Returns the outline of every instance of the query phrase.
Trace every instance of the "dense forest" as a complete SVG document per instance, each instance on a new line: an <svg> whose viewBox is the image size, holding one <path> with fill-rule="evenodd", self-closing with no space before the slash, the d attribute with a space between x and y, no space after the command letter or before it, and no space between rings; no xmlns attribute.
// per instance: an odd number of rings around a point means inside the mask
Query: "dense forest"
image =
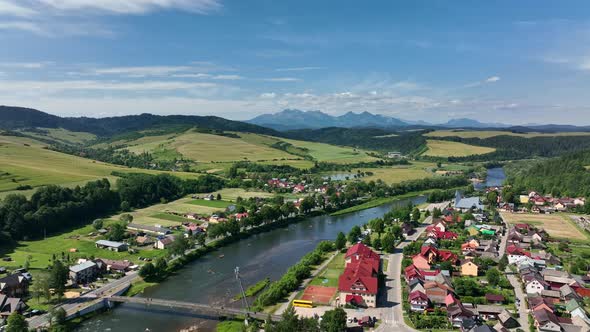
<svg viewBox="0 0 590 332"><path fill-rule="evenodd" d="M554 157L562 155L566 153L580 151L590 149L590 136L565 136L543 137L535 137L529 138L506 135L484 138L471 138L449 137L439 138L439 139L486 147L496 148L496 151L488 154L468 156L466 157L452 157L448 160L454 162L475 161L512 160L540 157Z"/></svg>
<svg viewBox="0 0 590 332"><path fill-rule="evenodd" d="M243 122L229 120L214 116L187 116L177 115L163 116L147 114L102 118L89 118L85 117L75 118L64 118L52 115L36 110L27 108L7 106L0 106L0 129L10 130L30 127L53 128L62 128L73 131L88 132L100 136L111 136L132 131L140 131L148 129L161 128L168 126L188 126L227 131L237 131L273 135L278 135L279 133L271 129Z"/></svg>
<svg viewBox="0 0 590 332"><path fill-rule="evenodd" d="M400 132L393 133L392 131L374 128L341 128L331 127L333 128L311 129L305 129L286 132L285 135L290 138L302 140L319 142L337 145L343 145L366 149L382 151L398 151L404 154L410 154L415 153L425 148L426 140L422 135L422 131Z"/></svg>
<svg viewBox="0 0 590 332"><path fill-rule="evenodd" d="M590 173L586 168L590 163L590 151L584 151L569 154L556 158L544 160L524 161L508 164L504 167L507 175L508 182L517 188L521 188L525 190L533 190L544 193L549 193L555 196L568 196L572 197L579 196L590 197Z"/></svg>
<svg viewBox="0 0 590 332"><path fill-rule="evenodd" d="M90 182L81 187L67 188L53 185L39 188L28 200L24 195L12 194L5 197L0 203L0 245L10 243L15 240L40 238L44 235L60 231L75 226L84 225L99 217L103 217L121 210L125 211L134 208L144 207L151 204L176 199L188 193L215 191L223 187L224 180L210 175L203 176L197 179L185 180L166 174L157 175L137 174L129 174L118 180L117 185L118 190L113 190L107 179Z"/></svg>

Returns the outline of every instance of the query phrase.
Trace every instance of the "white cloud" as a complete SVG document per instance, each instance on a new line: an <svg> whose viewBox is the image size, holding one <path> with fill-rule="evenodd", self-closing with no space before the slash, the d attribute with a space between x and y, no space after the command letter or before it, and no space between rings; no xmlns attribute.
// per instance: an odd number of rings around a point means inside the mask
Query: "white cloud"
<svg viewBox="0 0 590 332"><path fill-rule="evenodd" d="M25 17L29 17L37 14L37 11L29 8L18 5L13 2L0 0L0 16L8 16Z"/></svg>
<svg viewBox="0 0 590 332"><path fill-rule="evenodd" d="M51 35L37 24L32 22L26 21L6 21L4 22L0 22L0 30L16 30L23 31L31 33L42 36L47 36Z"/></svg>
<svg viewBox="0 0 590 332"><path fill-rule="evenodd" d="M270 93L264 93L260 94L260 96L259 97L263 99L272 99L276 97L277 95L276 93L272 92Z"/></svg>
<svg viewBox="0 0 590 332"><path fill-rule="evenodd" d="M262 81L273 82L293 82L300 81L302 80L298 78L288 77L280 77L276 78L265 78L261 79Z"/></svg>
<svg viewBox="0 0 590 332"><path fill-rule="evenodd" d="M218 75L211 77L216 80L240 80L244 78L244 77L237 75Z"/></svg>
<svg viewBox="0 0 590 332"><path fill-rule="evenodd" d="M462 88L472 88L481 86L489 83L493 83L498 82L501 78L498 76L492 76L482 81L473 82L463 85Z"/></svg>
<svg viewBox="0 0 590 332"><path fill-rule="evenodd" d="M104 68L96 69L92 71L94 74L101 75L114 75L137 76L160 76L178 72L187 71L192 68L188 66L137 66L135 67L122 67Z"/></svg>
<svg viewBox="0 0 590 332"><path fill-rule="evenodd" d="M323 67L312 66L309 66L307 67L299 67L283 68L279 68L274 70L278 72L299 71L303 71L318 70L323 69Z"/></svg>
<svg viewBox="0 0 590 332"><path fill-rule="evenodd" d="M222 6L220 0L32 0L16 5L17 1L11 0L5 0L0 3L0 14L3 10L8 14L15 16L30 16L41 13L48 14L69 15L96 13L113 14L141 15L160 10L178 10L201 14L208 14L219 10Z"/></svg>
<svg viewBox="0 0 590 332"><path fill-rule="evenodd" d="M489 83L494 82L496 82L500 80L500 77L498 76L494 76L487 78L485 81Z"/></svg>
<svg viewBox="0 0 590 332"><path fill-rule="evenodd" d="M0 62L0 67L7 68L28 69L40 69L45 67L52 62Z"/></svg>

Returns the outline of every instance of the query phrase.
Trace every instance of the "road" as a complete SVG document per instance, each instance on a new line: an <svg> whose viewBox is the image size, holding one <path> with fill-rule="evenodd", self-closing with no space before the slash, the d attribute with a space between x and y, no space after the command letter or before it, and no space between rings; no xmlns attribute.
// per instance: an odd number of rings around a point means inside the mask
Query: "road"
<svg viewBox="0 0 590 332"><path fill-rule="evenodd" d="M383 319L376 331L417 331L405 324L403 317L402 294L403 294L401 282L402 272L403 248L409 244L417 240L420 235L425 231L427 225L432 224L432 217L427 217L421 227L417 228L415 233L407 238L397 246L395 253L389 255L389 261L387 274L389 279L386 283L387 289L387 305L382 317Z"/></svg>
<svg viewBox="0 0 590 332"><path fill-rule="evenodd" d="M505 270L507 278L511 284L515 291L515 296L519 301L519 305L517 308L519 316L517 320L521 326L522 329L526 329L529 324L528 319L528 311L526 299L526 294L522 291L522 286L516 275L508 268L507 266ZM501 255L505 255L506 253L508 234L509 229L507 224L505 224L506 229L500 243L499 251Z"/></svg>
<svg viewBox="0 0 590 332"><path fill-rule="evenodd" d="M63 308L66 312L67 316L75 315L76 313L93 302L106 296L110 296L122 288L130 284L135 279L139 277L137 272L131 272L119 279L113 281L97 289L91 291L77 298L67 300L62 304L55 308ZM49 314L44 314L44 315L33 317L28 320L30 328L35 329L49 325Z"/></svg>

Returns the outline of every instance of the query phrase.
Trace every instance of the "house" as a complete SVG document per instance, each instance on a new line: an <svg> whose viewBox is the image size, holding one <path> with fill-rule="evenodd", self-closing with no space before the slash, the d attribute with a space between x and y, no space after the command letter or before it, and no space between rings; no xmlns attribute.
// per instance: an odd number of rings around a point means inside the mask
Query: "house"
<svg viewBox="0 0 590 332"><path fill-rule="evenodd" d="M138 236L136 239L136 241L137 245L142 246L152 245L155 242L153 238L147 235L143 236Z"/></svg>
<svg viewBox="0 0 590 332"><path fill-rule="evenodd" d="M70 267L69 270L69 277L73 284L87 284L95 281L99 274L99 269L96 263L89 260Z"/></svg>
<svg viewBox="0 0 590 332"><path fill-rule="evenodd" d="M407 283L409 283L413 280L416 279L423 280L423 276L421 272L414 264L410 265L404 269L404 277Z"/></svg>
<svg viewBox="0 0 590 332"><path fill-rule="evenodd" d="M548 289L548 285L542 280L534 278L526 282L525 287L527 295L528 294L541 294L543 290Z"/></svg>
<svg viewBox="0 0 590 332"><path fill-rule="evenodd" d="M502 306L498 305L478 305L477 308L477 312L480 318L484 320L498 320L499 315L505 310Z"/></svg>
<svg viewBox="0 0 590 332"><path fill-rule="evenodd" d="M18 272L7 276L0 279L0 293L9 297L22 297L28 293L29 279L24 276L22 272Z"/></svg>
<svg viewBox="0 0 590 332"><path fill-rule="evenodd" d="M0 322L5 319L9 316L14 313L21 313L26 310L27 307L24 301L20 298L15 297L11 297L1 294L0 295Z"/></svg>
<svg viewBox="0 0 590 332"><path fill-rule="evenodd" d="M576 299L570 299L566 304L566 310L570 313L571 317L579 317L583 320L590 323L590 319L588 317L586 312Z"/></svg>
<svg viewBox="0 0 590 332"><path fill-rule="evenodd" d="M560 332L561 328L557 316L553 313L549 311L544 309L534 310L532 314L534 319L534 324L536 328L540 331L555 332Z"/></svg>
<svg viewBox="0 0 590 332"><path fill-rule="evenodd" d="M455 196L454 205L455 209L461 210L464 211L472 209L475 210L481 210L485 209L479 197L476 197L464 198L459 191L456 191Z"/></svg>
<svg viewBox="0 0 590 332"><path fill-rule="evenodd" d="M488 325L484 324L483 325L479 325L472 328L473 329L467 330L470 332L496 332L493 328Z"/></svg>
<svg viewBox="0 0 590 332"><path fill-rule="evenodd" d="M547 298L537 295L533 296L528 296L527 300L529 304L529 308L533 310L537 310L544 309L554 313L555 309L555 305L553 303L553 301L548 298Z"/></svg>
<svg viewBox="0 0 590 332"><path fill-rule="evenodd" d="M438 260L442 262L450 262L454 265L455 265L458 259L458 256L452 252L448 250L439 250L438 253Z"/></svg>
<svg viewBox="0 0 590 332"><path fill-rule="evenodd" d="M293 193L300 193L304 192L306 188L305 187L305 186L301 184L298 184L293 187Z"/></svg>
<svg viewBox="0 0 590 332"><path fill-rule="evenodd" d="M432 304L435 305L441 306L445 305L445 300L446 296L450 293L454 293L454 289L446 285L436 281L429 281L424 284L425 293Z"/></svg>
<svg viewBox="0 0 590 332"><path fill-rule="evenodd" d="M480 232L479 229L474 226L469 226L466 230L470 236L477 236L479 233Z"/></svg>
<svg viewBox="0 0 590 332"><path fill-rule="evenodd" d="M345 268L344 272L340 275L338 283L338 289L340 293L340 303L345 304L350 304L367 307L376 307L376 298L378 290L378 281L376 277L371 276L371 274L359 265L356 269L352 268Z"/></svg>
<svg viewBox="0 0 590 332"><path fill-rule="evenodd" d="M175 239L173 236L160 236L162 237L158 237L154 244L154 248L164 250L162 249L166 249Z"/></svg>
<svg viewBox="0 0 590 332"><path fill-rule="evenodd" d="M424 292L418 291L414 291L409 294L409 296L410 310L415 311L422 312L427 309L429 305L429 301L427 296Z"/></svg>
<svg viewBox="0 0 590 332"><path fill-rule="evenodd" d="M130 223L125 227L129 230L157 235L166 235L171 233L170 229L154 226L137 224L133 223Z"/></svg>
<svg viewBox="0 0 590 332"><path fill-rule="evenodd" d="M378 254L373 251L367 246L361 243L357 243L348 249L345 255L345 265L349 264L354 260L363 259L363 260L367 259L379 262L380 258Z"/></svg>
<svg viewBox="0 0 590 332"><path fill-rule="evenodd" d="M504 296L503 295L487 293L485 296L486 302L489 304L502 304L505 300Z"/></svg>
<svg viewBox="0 0 590 332"><path fill-rule="evenodd" d="M95 260L95 262L101 270L105 272L108 271L122 273L128 272L133 264L127 260L115 260L100 258Z"/></svg>
<svg viewBox="0 0 590 332"><path fill-rule="evenodd" d="M579 295L571 286L567 285L564 285L559 289L561 297L564 301L572 300L572 299L576 300L580 300L581 298Z"/></svg>
<svg viewBox="0 0 590 332"><path fill-rule="evenodd" d="M125 243L112 241L104 240L99 240L95 243L97 248L101 248L106 249L117 252L125 251L128 249L128 245Z"/></svg>
<svg viewBox="0 0 590 332"><path fill-rule="evenodd" d="M438 219L440 220L434 220L432 224L426 227L426 231L429 232L435 230L442 232L446 231L446 223L442 220Z"/></svg>
<svg viewBox="0 0 590 332"><path fill-rule="evenodd" d="M478 265L473 262L474 261L468 260L463 260L460 265L461 267L461 276L472 276L477 277L478 275Z"/></svg>
<svg viewBox="0 0 590 332"><path fill-rule="evenodd" d="M431 266L429 262L429 259L420 254L418 254L412 257L412 259L413 266L414 266L419 269L423 270L427 270L431 268Z"/></svg>
<svg viewBox="0 0 590 332"><path fill-rule="evenodd" d="M509 329L513 329L519 327L520 325L516 319L506 310L504 309L498 316L499 321L503 327Z"/></svg>
<svg viewBox="0 0 590 332"><path fill-rule="evenodd" d="M447 307L447 313L449 320L453 326L458 328L462 327L465 321L471 320L476 316L473 311L467 309L459 300L457 302Z"/></svg>

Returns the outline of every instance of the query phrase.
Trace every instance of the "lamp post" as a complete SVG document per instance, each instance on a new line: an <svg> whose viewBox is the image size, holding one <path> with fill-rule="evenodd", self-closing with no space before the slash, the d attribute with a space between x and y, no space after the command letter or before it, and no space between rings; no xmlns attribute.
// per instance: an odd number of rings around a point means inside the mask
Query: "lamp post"
<svg viewBox="0 0 590 332"><path fill-rule="evenodd" d="M236 267L234 271L236 279L238 282L240 288L242 300L244 307L247 312L251 311L250 310L246 297L245 291L244 290L239 272L239 267ZM245 322L246 325L248 325L248 315L246 315Z"/></svg>

